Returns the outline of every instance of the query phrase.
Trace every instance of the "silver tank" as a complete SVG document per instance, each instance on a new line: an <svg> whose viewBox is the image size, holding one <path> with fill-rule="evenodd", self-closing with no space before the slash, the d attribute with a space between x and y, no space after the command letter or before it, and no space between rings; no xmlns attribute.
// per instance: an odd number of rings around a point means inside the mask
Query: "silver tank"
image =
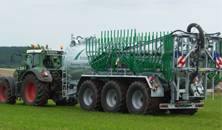
<svg viewBox="0 0 222 130"><path fill-rule="evenodd" d="M89 64L88 59L87 57L85 48L86 48L84 40L77 40L73 39L70 45L65 51L63 58L63 70L67 70L67 74L70 79L73 80L79 80L81 75L90 75L92 74L92 70L90 65Z"/></svg>

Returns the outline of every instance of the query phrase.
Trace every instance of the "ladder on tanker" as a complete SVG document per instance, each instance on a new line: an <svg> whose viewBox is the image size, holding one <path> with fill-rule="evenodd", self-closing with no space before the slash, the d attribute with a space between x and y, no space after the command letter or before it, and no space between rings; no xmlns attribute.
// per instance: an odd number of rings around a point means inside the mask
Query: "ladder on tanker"
<svg viewBox="0 0 222 130"><path fill-rule="evenodd" d="M67 68L65 65L62 69L62 97L66 97L67 95L68 86L67 77L68 79L67 72Z"/></svg>
<svg viewBox="0 0 222 130"><path fill-rule="evenodd" d="M67 66L63 66L62 71L62 97L69 97L67 96L72 95L76 93L77 92L77 88L75 87L74 86L75 82L74 84L75 81L73 81L70 79L71 75L69 75L67 70Z"/></svg>

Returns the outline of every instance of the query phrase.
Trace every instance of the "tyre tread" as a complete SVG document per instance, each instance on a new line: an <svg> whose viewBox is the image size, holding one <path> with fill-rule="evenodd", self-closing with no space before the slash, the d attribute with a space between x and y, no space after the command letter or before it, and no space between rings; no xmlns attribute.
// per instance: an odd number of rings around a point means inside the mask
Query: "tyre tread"
<svg viewBox="0 0 222 130"><path fill-rule="evenodd" d="M49 92L48 83L40 81L38 79L35 75L31 74L28 74L25 78L23 82L23 88L22 90L25 90L26 84L24 84L24 82L29 82L31 80L36 83L35 86L38 90L36 96L36 97L33 101L32 103L28 102L26 99L24 100L25 96L25 92L22 92L22 95L24 102L24 104L34 106L46 106L47 102L48 104ZM29 81L26 81L27 80Z"/></svg>
<svg viewBox="0 0 222 130"><path fill-rule="evenodd" d="M4 85L8 91L7 93L8 95L7 95L6 101L4 103L6 103L6 104L15 104L16 103L15 98L16 98L15 96L12 96L12 94L11 94L11 89L10 89L10 86L7 80L2 80L0 84L1 84L0 87ZM2 102L3 103L3 102Z"/></svg>

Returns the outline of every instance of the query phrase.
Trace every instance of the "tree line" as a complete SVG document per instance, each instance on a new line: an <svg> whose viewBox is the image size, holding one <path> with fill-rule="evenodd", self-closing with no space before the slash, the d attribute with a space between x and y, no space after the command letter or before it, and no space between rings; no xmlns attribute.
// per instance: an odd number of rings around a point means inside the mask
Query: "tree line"
<svg viewBox="0 0 222 130"><path fill-rule="evenodd" d="M13 57L13 61L11 61L11 56L14 54L25 54L27 50L31 49L46 49L46 50L50 49L47 44L44 46L37 44L35 47L35 48L32 47L32 45L28 45L25 47L0 47L0 68L17 68L21 66L24 66L25 60L25 58L23 57L18 56L14 55Z"/></svg>
<svg viewBox="0 0 222 130"><path fill-rule="evenodd" d="M13 61L11 61L11 56L14 54L24 54L28 48L26 47L0 47L0 68L18 68L19 66L23 66L24 64L25 59L22 57L18 56L14 56Z"/></svg>

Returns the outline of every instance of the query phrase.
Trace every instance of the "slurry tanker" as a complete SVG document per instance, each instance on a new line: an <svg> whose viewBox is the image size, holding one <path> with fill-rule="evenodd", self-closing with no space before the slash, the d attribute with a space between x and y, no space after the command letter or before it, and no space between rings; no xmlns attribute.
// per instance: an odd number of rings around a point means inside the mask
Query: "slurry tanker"
<svg viewBox="0 0 222 130"><path fill-rule="evenodd" d="M88 111L103 111L112 113L117 112L136 114L149 114L154 115L160 112L171 111L169 113L194 115L199 108L204 108L204 103L199 102L207 97L207 92L212 93L212 99L214 94L214 83L222 81L221 73L222 69L222 36L218 33L213 33L209 34L203 31L200 25L193 23L188 26L187 31L177 30L172 32L148 33L137 33L136 30L129 30L107 31L101 32L101 39L94 36L84 38L80 36L75 38L72 36L71 43L65 51L55 50L27 50L26 54L16 56L23 56L26 60L25 66L15 70L13 77L7 77L1 78L0 87L0 103L14 104L17 100L22 99L25 105L34 106L45 106L50 98L58 105L75 105L79 103L82 109ZM208 80L212 81L212 89L207 89ZM196 29L196 33L190 31Z"/></svg>

